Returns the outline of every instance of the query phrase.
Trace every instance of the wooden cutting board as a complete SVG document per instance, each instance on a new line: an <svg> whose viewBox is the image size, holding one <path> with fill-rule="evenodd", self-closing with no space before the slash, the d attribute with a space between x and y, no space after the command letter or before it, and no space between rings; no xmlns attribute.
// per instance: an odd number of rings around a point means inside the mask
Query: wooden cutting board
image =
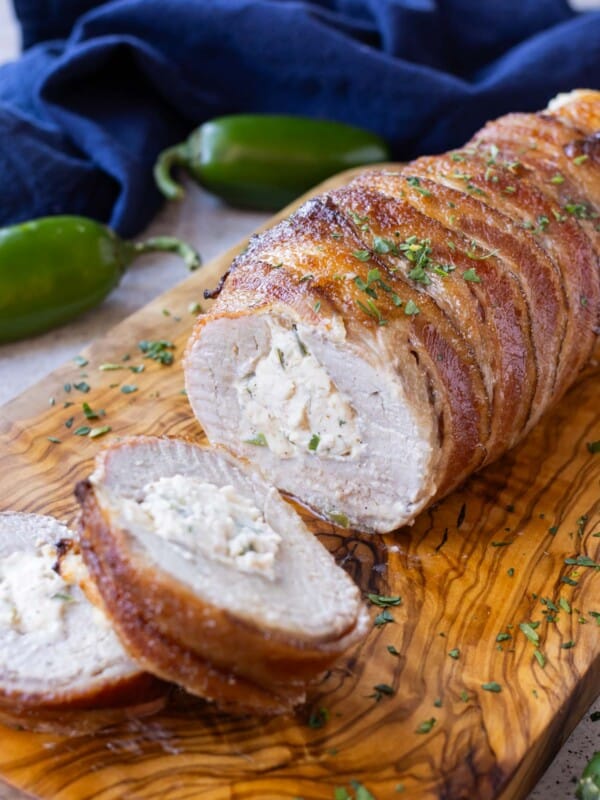
<svg viewBox="0 0 600 800"><path fill-rule="evenodd" d="M335 799L487 800L524 798L597 693L600 686L600 575L594 567L564 564L580 555L600 559L600 454L591 453L586 443L600 440L600 408L597 373L586 376L520 446L436 507L422 514L414 526L383 537L341 531L303 512L313 530L365 591L401 597L394 606L372 606L373 628L366 642L321 680L308 705L295 715L267 721L228 717L201 702L176 701L158 716L90 735L52 736L0 728L0 776L35 796L60 800L135 800L207 798L214 800ZM77 512L72 485L89 473L94 454L109 437L137 433L203 436L184 395L181 356L194 320L188 305L201 299L203 288L214 286L243 242L107 333L83 354L87 364L70 362L0 410L0 508L49 513L73 523ZM174 342L175 364L167 367L142 357L139 341L160 338ZM77 432L83 426L111 426L105 437L92 439ZM83 401L106 415L89 423L82 410ZM326 183L327 187L341 185L349 178L347 172ZM114 364L120 369L100 370L102 364ZM519 624L533 623L525 635Z"/></svg>

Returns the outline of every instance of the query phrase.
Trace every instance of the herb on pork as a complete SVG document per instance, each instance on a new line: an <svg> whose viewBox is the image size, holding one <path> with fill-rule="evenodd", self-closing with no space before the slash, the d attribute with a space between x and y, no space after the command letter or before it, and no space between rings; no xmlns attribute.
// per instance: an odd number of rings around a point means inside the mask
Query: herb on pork
<svg viewBox="0 0 600 800"><path fill-rule="evenodd" d="M564 211L578 219L592 219L597 218L598 215L588 204L571 202L564 205Z"/></svg>
<svg viewBox="0 0 600 800"><path fill-rule="evenodd" d="M406 178L407 183L414 188L420 193L424 196L431 196L431 192L430 192L422 186L418 177L411 176Z"/></svg>
<svg viewBox="0 0 600 800"><path fill-rule="evenodd" d="M308 445L308 449L313 452L316 451L319 445L320 441L320 436L317 434L313 434L310 440Z"/></svg>
<svg viewBox="0 0 600 800"><path fill-rule="evenodd" d="M411 299L406 303L404 311L405 315L410 316L417 316L420 312L420 308L414 303L412 299Z"/></svg>
<svg viewBox="0 0 600 800"><path fill-rule="evenodd" d="M328 514L329 519L337 525L343 528L347 529L349 526L349 519L345 514L341 513L334 513L336 512Z"/></svg>
<svg viewBox="0 0 600 800"><path fill-rule="evenodd" d="M559 173L556 173L550 180L551 183L555 185L560 185L564 183L565 179L563 175Z"/></svg>
<svg viewBox="0 0 600 800"><path fill-rule="evenodd" d="M361 300L356 300L356 304L368 315L377 321L378 325L382 326L387 324L387 320L383 318L382 314L373 301L368 297L366 304L360 301Z"/></svg>
<svg viewBox="0 0 600 800"><path fill-rule="evenodd" d="M454 660L458 660L460 656L460 649L458 648L454 648L448 652L448 656Z"/></svg>
<svg viewBox="0 0 600 800"><path fill-rule="evenodd" d="M600 440L599 440L591 442L587 442L587 446L586 444L588 450L591 454L595 454L600 453Z"/></svg>
<svg viewBox="0 0 600 800"><path fill-rule="evenodd" d="M477 273L474 267L463 272L462 276L464 280L468 282L481 283L481 278Z"/></svg>
<svg viewBox="0 0 600 800"><path fill-rule="evenodd" d="M138 391L138 387L135 385L130 384L126 384L121 387L120 391L124 394L130 394Z"/></svg>
<svg viewBox="0 0 600 800"><path fill-rule="evenodd" d="M267 447L268 445L265 435L263 433L259 433L252 439L244 440L245 443L251 444L256 446Z"/></svg>
<svg viewBox="0 0 600 800"><path fill-rule="evenodd" d="M357 259L362 262L368 261L371 257L371 252L368 250L355 250L352 254Z"/></svg>

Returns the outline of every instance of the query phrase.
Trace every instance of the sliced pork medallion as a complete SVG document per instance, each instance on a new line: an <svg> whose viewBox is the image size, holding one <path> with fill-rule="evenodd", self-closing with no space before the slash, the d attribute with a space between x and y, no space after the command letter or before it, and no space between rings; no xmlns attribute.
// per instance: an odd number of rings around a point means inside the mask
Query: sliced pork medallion
<svg viewBox="0 0 600 800"><path fill-rule="evenodd" d="M45 516L7 512L0 514L0 719L34 728L71 727L94 727L99 723L107 724L134 713L136 705L140 714L158 709L166 695L164 685L143 671L125 652L103 612L90 604L78 586L64 580L55 569L61 549L72 541L72 533L55 519Z"/></svg>
<svg viewBox="0 0 600 800"><path fill-rule="evenodd" d="M308 201L291 217L257 237L234 262L212 309L200 317L187 348L185 368L187 393L194 412L210 440L256 463L269 481L337 523L383 533L410 522L429 502L448 493L477 469L494 460L523 438L544 412L566 392L591 358L600 328L599 210L600 196L600 92L580 91L566 96L541 114L513 114L489 124L463 149L391 168L364 172L342 188Z"/></svg>
<svg viewBox="0 0 600 800"><path fill-rule="evenodd" d="M224 451L173 439L139 437L123 440L101 453L91 480L77 489L82 506L82 547L85 560L112 621L131 653L150 671L228 709L272 713L288 710L304 699L307 685L366 634L368 618L357 587L306 527L293 508L248 465Z"/></svg>

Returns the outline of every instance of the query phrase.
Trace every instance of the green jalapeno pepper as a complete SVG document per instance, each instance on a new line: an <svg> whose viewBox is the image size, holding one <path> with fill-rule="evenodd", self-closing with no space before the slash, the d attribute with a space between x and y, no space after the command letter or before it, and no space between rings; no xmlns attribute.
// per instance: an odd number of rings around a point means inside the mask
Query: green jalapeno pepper
<svg viewBox="0 0 600 800"><path fill-rule="evenodd" d="M70 216L57 216L44 218L0 229L0 342L13 341L33 334L40 333L65 322L100 303L119 282L128 265L142 253L161 251L175 252L182 256L189 268L194 269L200 265L200 257L190 246L172 237L156 237L140 243L125 242L106 226L87 218Z"/></svg>
<svg viewBox="0 0 600 800"><path fill-rule="evenodd" d="M580 800L600 800L600 751L597 751L591 759L584 770L576 789L576 797Z"/></svg>
<svg viewBox="0 0 600 800"><path fill-rule="evenodd" d="M200 184L232 205L260 210L277 210L329 176L348 168L389 160L390 154L386 144L379 136L359 128L336 122L281 115L232 115L209 121L193 132L187 141L161 152L153 172L159 188L168 199L181 199L184 190L170 175L174 166L182 167Z"/></svg>

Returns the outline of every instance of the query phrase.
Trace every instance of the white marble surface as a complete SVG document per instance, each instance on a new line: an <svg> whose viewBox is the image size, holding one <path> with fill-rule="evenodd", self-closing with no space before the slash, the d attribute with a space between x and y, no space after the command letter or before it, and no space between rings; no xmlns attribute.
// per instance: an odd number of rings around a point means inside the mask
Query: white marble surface
<svg viewBox="0 0 600 800"><path fill-rule="evenodd" d="M76 354L91 340L184 277L185 269L176 257L150 256L139 260L125 276L120 286L101 307L63 328L28 341L0 347L0 404L21 392L51 370ZM163 211L146 232L153 235L168 232L186 238L198 247L206 261L217 255L256 228L266 217L262 214L229 210L200 190L191 189L183 206ZM565 800L572 797L574 782L595 749L600 749L600 722L592 723L588 713L563 747L528 800ZM0 63L14 56L18 48L18 35L8 0L0 0ZM0 800L19 800L26 797L0 783ZM597 5L600 0L579 0L579 4ZM600 700L590 711L600 711Z"/></svg>

